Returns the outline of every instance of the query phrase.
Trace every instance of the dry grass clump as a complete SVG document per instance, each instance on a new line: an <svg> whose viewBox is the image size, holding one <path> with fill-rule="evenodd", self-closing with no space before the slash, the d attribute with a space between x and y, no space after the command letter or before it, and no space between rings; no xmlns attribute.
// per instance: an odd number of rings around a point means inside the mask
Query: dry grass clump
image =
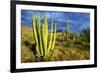
<svg viewBox="0 0 100 73"><path fill-rule="evenodd" d="M34 62L35 61L35 57L32 51L28 48L24 46L22 46L21 51L21 62L23 63L30 62Z"/></svg>
<svg viewBox="0 0 100 73"><path fill-rule="evenodd" d="M77 48L65 48L67 49L60 47L56 47L53 53L52 54L51 58L50 56L50 61L62 61L67 60L65 61L72 60L84 60L89 59L89 55L90 55L89 51L85 50L81 50Z"/></svg>

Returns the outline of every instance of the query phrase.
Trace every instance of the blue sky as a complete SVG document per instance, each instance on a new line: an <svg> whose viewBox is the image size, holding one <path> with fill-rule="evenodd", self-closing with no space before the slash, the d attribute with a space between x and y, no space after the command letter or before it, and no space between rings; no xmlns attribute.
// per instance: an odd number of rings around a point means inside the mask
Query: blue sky
<svg viewBox="0 0 100 73"><path fill-rule="evenodd" d="M75 32L79 32L84 28L90 27L90 13L75 12L62 12L48 11L42 11L28 10L21 10L21 25L32 26L32 14L33 12L36 19L37 17L37 13L39 12L40 13L41 21L43 24L44 15L43 17L44 13L46 13L48 21L49 27L48 27L50 30L51 20L52 22L52 17L53 17L57 27L57 30L66 30L66 18L68 15L68 25L69 31Z"/></svg>

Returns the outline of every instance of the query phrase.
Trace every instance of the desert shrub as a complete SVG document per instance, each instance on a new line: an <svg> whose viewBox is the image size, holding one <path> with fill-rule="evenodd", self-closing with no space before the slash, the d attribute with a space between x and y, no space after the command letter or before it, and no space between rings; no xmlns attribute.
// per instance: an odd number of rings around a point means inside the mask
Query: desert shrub
<svg viewBox="0 0 100 73"><path fill-rule="evenodd" d="M56 40L58 42L63 42L62 38L61 37L57 37Z"/></svg>
<svg viewBox="0 0 100 73"><path fill-rule="evenodd" d="M79 44L77 45L81 45L81 42L83 41L79 40L75 40L74 43L75 45Z"/></svg>
<svg viewBox="0 0 100 73"><path fill-rule="evenodd" d="M32 51L28 48L24 46L22 46L21 51L21 62L23 63L30 62L34 62L35 61L35 57Z"/></svg>
<svg viewBox="0 0 100 73"><path fill-rule="evenodd" d="M90 42L90 28L83 28L82 32L81 33L82 40L84 40Z"/></svg>
<svg viewBox="0 0 100 73"><path fill-rule="evenodd" d="M24 32L22 35L22 45L25 45L25 41L30 42L28 43L33 43L33 39L34 41L32 34L33 36L32 32L30 33Z"/></svg>
<svg viewBox="0 0 100 73"><path fill-rule="evenodd" d="M72 48L68 49L70 50L70 60L80 60L89 59L89 55L88 56L87 52L89 53L89 51L86 51L76 48Z"/></svg>

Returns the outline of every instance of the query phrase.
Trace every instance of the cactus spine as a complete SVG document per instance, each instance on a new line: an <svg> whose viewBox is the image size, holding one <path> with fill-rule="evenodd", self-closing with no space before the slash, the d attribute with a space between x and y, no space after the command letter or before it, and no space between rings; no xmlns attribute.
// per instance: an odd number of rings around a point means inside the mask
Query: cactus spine
<svg viewBox="0 0 100 73"><path fill-rule="evenodd" d="M49 39L48 34L48 24L46 14L44 14L44 21L42 27L42 31L40 27L41 25L41 19L39 14L38 12L37 18L37 22L35 22L34 13L32 16L32 21L33 31L33 35L35 40L36 48L36 52L39 57L43 57L44 59L49 53L50 55L50 51L54 49L55 42L56 38L56 23L55 26L52 18L51 30L49 31L51 31L50 34L50 39L48 42L48 37ZM54 28L53 30L53 26L54 24ZM54 33L52 32L54 29Z"/></svg>

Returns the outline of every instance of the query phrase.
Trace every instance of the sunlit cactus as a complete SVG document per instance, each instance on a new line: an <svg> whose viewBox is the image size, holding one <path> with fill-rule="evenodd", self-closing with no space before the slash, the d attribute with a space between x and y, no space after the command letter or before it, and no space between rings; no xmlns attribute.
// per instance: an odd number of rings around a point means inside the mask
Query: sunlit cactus
<svg viewBox="0 0 100 73"><path fill-rule="evenodd" d="M54 49L56 37L56 23L54 26L54 31L53 40L51 48L51 51Z"/></svg>
<svg viewBox="0 0 100 73"><path fill-rule="evenodd" d="M33 32L33 36L35 40L36 48L35 47L36 51L36 54L37 52L36 56L43 58L43 59L47 57L50 53L50 50L51 52L54 48L56 37L56 23L55 25L52 17L52 21L50 33L50 38L48 35L48 23L47 18L45 13L44 16L44 21L42 25L42 29L40 26L41 26L41 20L39 12L37 15L37 19L35 22L34 13L32 16L32 22ZM51 40L48 39L49 37L50 39ZM54 25L54 29L53 27ZM54 34L53 32L54 30Z"/></svg>
<svg viewBox="0 0 100 73"><path fill-rule="evenodd" d="M42 35L43 43L42 41L44 48L43 46L44 50L44 54L47 55L47 52L48 48L47 50L48 44L47 46L48 40L48 24L46 14L44 14L44 22L42 28Z"/></svg>
<svg viewBox="0 0 100 73"><path fill-rule="evenodd" d="M53 37L53 26L54 22L53 24L53 18L52 21L50 33L50 40L48 42L49 46L48 44L48 53L51 49Z"/></svg>
<svg viewBox="0 0 100 73"><path fill-rule="evenodd" d="M43 49L42 42L42 38L40 37L42 37L40 28L41 22L40 16L38 12L37 19L37 26L36 24L37 29L37 33L39 45L41 55L43 56Z"/></svg>
<svg viewBox="0 0 100 73"><path fill-rule="evenodd" d="M36 22L34 17L34 13L32 16L32 26L33 30L34 42L36 45L36 49L37 55L40 55L40 52L38 40L36 27Z"/></svg>
<svg viewBox="0 0 100 73"><path fill-rule="evenodd" d="M63 30L62 35L62 40L63 42L66 38L67 40L69 36L68 25L68 15L66 18L66 31Z"/></svg>

